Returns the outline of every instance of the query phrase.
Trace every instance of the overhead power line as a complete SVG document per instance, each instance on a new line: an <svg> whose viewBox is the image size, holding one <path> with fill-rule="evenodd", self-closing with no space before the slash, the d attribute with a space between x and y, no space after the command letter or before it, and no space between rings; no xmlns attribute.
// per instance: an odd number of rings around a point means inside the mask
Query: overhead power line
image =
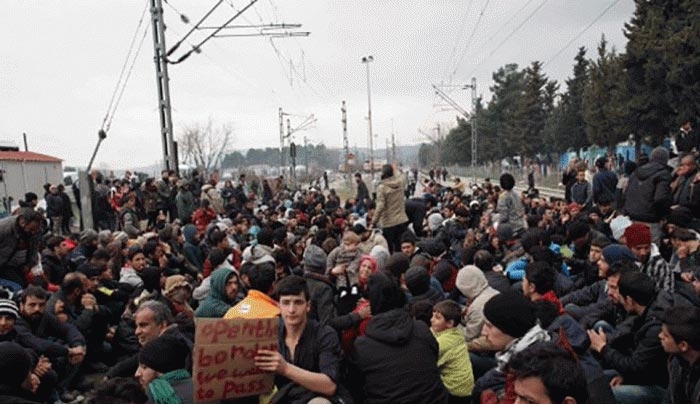
<svg viewBox="0 0 700 404"><path fill-rule="evenodd" d="M466 28L467 22L473 1L474 0L470 0L467 7L460 26L457 37L450 56L446 64L446 69L445 74L449 74L449 68L452 64L453 60L457 53L457 48L459 44L463 34Z"/></svg>
<svg viewBox="0 0 700 404"><path fill-rule="evenodd" d="M545 0L536 8L517 26L491 51L488 55L477 64L467 76L472 76L475 71L487 60L497 52L510 38L532 18L549 0Z"/></svg>
<svg viewBox="0 0 700 404"><path fill-rule="evenodd" d="M471 33L466 46L453 71L452 75L456 74L457 69L464 59L468 51L473 39L476 32L483 17L485 11L490 1L491 0L487 0L482 8L476 23Z"/></svg>
<svg viewBox="0 0 700 404"><path fill-rule="evenodd" d="M198 52L204 44L214 37L230 23L236 19L257 2L259 0L250 0L250 2L240 10L233 15L232 17L197 44L190 50L183 55L175 61L168 61L172 64L177 64L182 62L188 58L193 52ZM217 7L224 0L222 0L214 7ZM169 55L174 49L168 52L168 56ZM185 39L189 34L189 33L185 35ZM178 42L178 46L180 44L182 40ZM202 19L200 22L204 20Z"/></svg>
<svg viewBox="0 0 700 404"><path fill-rule="evenodd" d="M616 0L607 7L590 23L581 31L573 38L553 56L543 64L543 67L556 59L577 40L589 29L607 13L611 9L621 0Z"/></svg>
<svg viewBox="0 0 700 404"><path fill-rule="evenodd" d="M103 119L101 129L107 132L111 124L112 120L133 68L135 60L139 53L147 32L148 26L144 31L141 41L138 46L137 50L132 59L132 53L134 49L134 46L148 9L148 1L146 1L145 6L134 33L117 81L110 100L107 111ZM127 73L127 66L130 60L132 60L132 62Z"/></svg>
<svg viewBox="0 0 700 404"><path fill-rule="evenodd" d="M171 48L166 54L166 56L170 56L174 51L178 49L181 44L195 31L196 31L203 22L222 4L224 0L219 0L197 23L193 25L191 29L177 42Z"/></svg>

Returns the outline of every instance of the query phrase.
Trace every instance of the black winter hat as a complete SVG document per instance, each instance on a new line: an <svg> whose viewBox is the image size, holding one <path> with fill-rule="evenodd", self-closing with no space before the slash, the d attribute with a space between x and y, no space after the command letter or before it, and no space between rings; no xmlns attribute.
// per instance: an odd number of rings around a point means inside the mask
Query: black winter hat
<svg viewBox="0 0 700 404"><path fill-rule="evenodd" d="M384 270L385 272L396 278L398 278L407 271L410 265L409 258L404 254L400 252L391 254L385 263Z"/></svg>
<svg viewBox="0 0 700 404"><path fill-rule="evenodd" d="M0 362L0 385L10 386L17 389L28 375L32 367L32 361L30 355L18 344L14 342L0 342L0 358L3 358Z"/></svg>
<svg viewBox="0 0 700 404"><path fill-rule="evenodd" d="M536 319L531 302L521 295L514 292L508 292L493 296L485 305L483 311L487 320L502 332L515 338L519 338L525 335L536 323Z"/></svg>
<svg viewBox="0 0 700 404"><path fill-rule="evenodd" d="M578 239L587 235L590 231L590 226L585 222L581 220L577 220L570 224L568 231L568 239L572 241Z"/></svg>
<svg viewBox="0 0 700 404"><path fill-rule="evenodd" d="M186 360L190 352L186 343L182 339L173 336L165 335L150 341L144 345L139 353L139 363L144 365L158 372L163 373L186 368Z"/></svg>
<svg viewBox="0 0 700 404"><path fill-rule="evenodd" d="M430 276L425 268L421 266L414 266L410 267L406 273L406 284L409 290L412 295L420 295L425 293L429 290L430 286Z"/></svg>

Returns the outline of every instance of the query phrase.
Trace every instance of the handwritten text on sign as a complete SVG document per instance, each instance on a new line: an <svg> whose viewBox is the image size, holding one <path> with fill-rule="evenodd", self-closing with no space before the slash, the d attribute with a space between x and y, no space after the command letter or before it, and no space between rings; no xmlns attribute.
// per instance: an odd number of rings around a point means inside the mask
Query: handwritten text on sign
<svg viewBox="0 0 700 404"><path fill-rule="evenodd" d="M259 349L277 350L278 332L278 319L221 319L197 318L196 322L195 343L193 354L193 374L196 403L203 403L225 399L269 393L272 389L275 375L260 370L255 366L254 357Z"/></svg>

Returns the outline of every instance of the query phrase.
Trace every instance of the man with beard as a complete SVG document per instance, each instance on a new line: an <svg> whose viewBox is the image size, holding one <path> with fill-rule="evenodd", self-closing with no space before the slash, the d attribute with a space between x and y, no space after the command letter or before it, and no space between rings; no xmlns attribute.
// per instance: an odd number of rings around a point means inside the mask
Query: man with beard
<svg viewBox="0 0 700 404"><path fill-rule="evenodd" d="M38 354L45 356L51 361L52 367L59 375L59 390L64 401L72 401L78 393L68 391L75 380L86 353L85 344L85 339L75 326L69 323L62 323L57 318L46 313L46 307L48 296L46 291L36 286L29 286L22 294L20 305L20 315L15 322L15 329L24 346L31 349Z"/></svg>
<svg viewBox="0 0 700 404"><path fill-rule="evenodd" d="M89 264L84 264L79 268L79 272L73 272L66 275L59 290L52 295L47 304L48 313L57 317L60 321L71 323L85 336L90 357L88 362L89 370L100 372L107 371L106 366L99 362L97 355L101 354L104 350L103 345L109 326L109 320L112 314L107 307L98 305L97 300L94 294L97 286L97 279L101 272L99 267Z"/></svg>
<svg viewBox="0 0 700 404"><path fill-rule="evenodd" d="M27 286L26 273L33 263L37 256L37 236L41 229L44 218L41 214L29 208L20 208L17 214L0 220L0 286L4 286L16 292L23 287Z"/></svg>

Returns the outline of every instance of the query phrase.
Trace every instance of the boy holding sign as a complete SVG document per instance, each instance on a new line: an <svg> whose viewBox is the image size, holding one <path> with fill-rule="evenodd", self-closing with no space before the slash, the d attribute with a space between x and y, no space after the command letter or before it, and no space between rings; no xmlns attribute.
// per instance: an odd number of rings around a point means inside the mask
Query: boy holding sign
<svg viewBox="0 0 700 404"><path fill-rule="evenodd" d="M277 351L260 349L255 357L255 364L259 369L276 373L275 382L278 390L271 402L285 402L298 400L315 404L331 403L329 398L334 396L339 388L337 384L340 356L340 344L336 333L333 329L306 317L310 309L309 291L304 278L294 275L285 278L279 282L276 289L282 320L280 325Z"/></svg>

